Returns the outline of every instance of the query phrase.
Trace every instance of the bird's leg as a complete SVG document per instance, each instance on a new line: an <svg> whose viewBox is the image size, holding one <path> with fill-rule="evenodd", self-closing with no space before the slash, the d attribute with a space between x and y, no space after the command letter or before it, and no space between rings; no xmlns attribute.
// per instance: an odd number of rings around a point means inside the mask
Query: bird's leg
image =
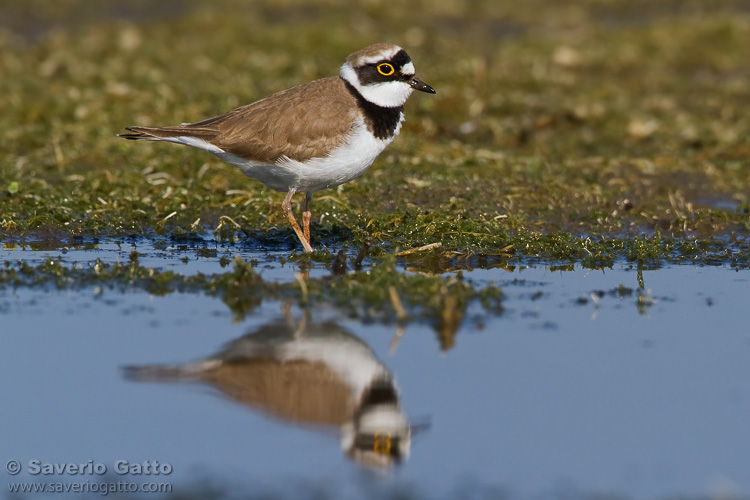
<svg viewBox="0 0 750 500"><path fill-rule="evenodd" d="M310 227L311 215L311 207L313 192L309 190L306 194L303 211L303 225L305 238L307 239L308 243L311 243Z"/></svg>
<svg viewBox="0 0 750 500"><path fill-rule="evenodd" d="M292 211L291 200L296 191L295 187L291 187L289 190L282 203L282 208L292 226L293 229L304 247L305 252L310 253L313 251L308 241L299 226Z"/></svg>

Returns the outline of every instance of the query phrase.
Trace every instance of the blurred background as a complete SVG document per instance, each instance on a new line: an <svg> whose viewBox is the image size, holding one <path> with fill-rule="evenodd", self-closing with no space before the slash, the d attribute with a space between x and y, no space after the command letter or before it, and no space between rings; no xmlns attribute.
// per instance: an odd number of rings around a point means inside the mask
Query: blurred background
<svg viewBox="0 0 750 500"><path fill-rule="evenodd" d="M685 148L722 148L732 151L747 147L749 3L741 0L639 0L527 1L445 0L405 2L368 1L358 2L284 0L243 2L239 1L67 1L9 1L0 6L0 36L3 103L0 108L6 148L17 146L14 139L34 125L40 139L51 136L64 145L82 147L71 135L92 139L92 124L104 137L130 123L171 123L213 115L298 83L336 73L346 55L373 42L387 41L403 45L414 59L419 75L440 90L436 99L412 99L408 126L422 139L456 139L493 148L535 147L568 155L627 154L633 150L666 155Z"/></svg>

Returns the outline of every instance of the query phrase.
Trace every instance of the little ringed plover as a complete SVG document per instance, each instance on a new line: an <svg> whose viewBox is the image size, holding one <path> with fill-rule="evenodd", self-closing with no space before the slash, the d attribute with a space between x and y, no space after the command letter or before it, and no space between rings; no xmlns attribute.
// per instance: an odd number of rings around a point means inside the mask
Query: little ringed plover
<svg viewBox="0 0 750 500"><path fill-rule="evenodd" d="M240 168L243 173L278 191L287 192L281 207L306 251L311 253L310 236L311 205L313 192L343 184L360 176L400 131L404 118L403 105L414 90L435 94L434 88L416 78L414 65L405 51L398 45L379 43L350 54L341 68L339 76L325 78L290 88L222 115L197 122L165 127L135 126L126 128L132 133L118 135L129 140L164 141L191 146L208 152ZM292 213L291 200L297 191L306 193L303 211L303 232Z"/></svg>

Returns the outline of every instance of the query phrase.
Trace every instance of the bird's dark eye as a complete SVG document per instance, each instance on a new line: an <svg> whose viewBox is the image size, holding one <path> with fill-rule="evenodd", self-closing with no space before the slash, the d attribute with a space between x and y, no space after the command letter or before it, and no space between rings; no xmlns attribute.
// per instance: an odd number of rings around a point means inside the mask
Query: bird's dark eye
<svg viewBox="0 0 750 500"><path fill-rule="evenodd" d="M393 66L394 65L392 65L388 63L382 63L377 66L378 71L381 75L385 76L389 76L393 74L395 70Z"/></svg>

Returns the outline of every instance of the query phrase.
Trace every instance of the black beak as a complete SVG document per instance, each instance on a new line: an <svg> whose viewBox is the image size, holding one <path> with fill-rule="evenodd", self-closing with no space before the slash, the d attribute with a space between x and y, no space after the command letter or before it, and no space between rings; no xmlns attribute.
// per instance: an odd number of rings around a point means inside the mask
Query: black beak
<svg viewBox="0 0 750 500"><path fill-rule="evenodd" d="M420 91L428 93L435 94L436 93L435 89L413 76L407 83L414 89Z"/></svg>

